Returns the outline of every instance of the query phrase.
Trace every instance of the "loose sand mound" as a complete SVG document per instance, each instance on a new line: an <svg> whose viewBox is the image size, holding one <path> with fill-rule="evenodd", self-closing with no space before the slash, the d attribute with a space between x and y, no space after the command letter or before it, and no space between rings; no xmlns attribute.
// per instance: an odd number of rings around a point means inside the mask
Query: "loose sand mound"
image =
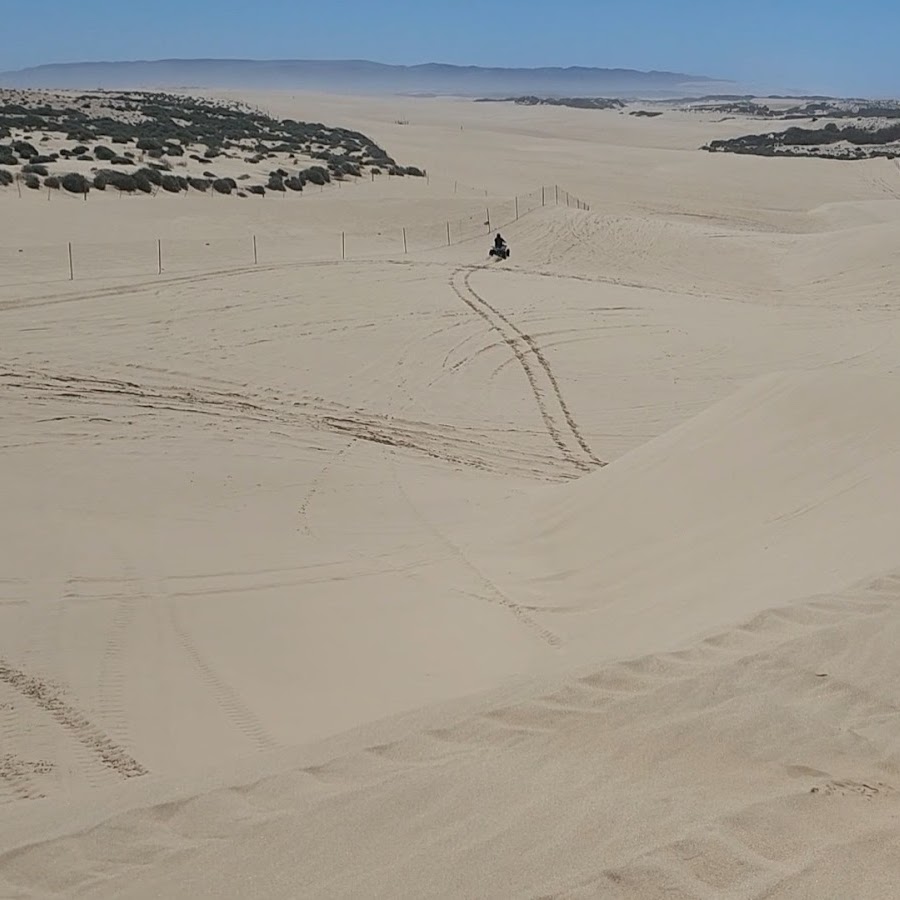
<svg viewBox="0 0 900 900"><path fill-rule="evenodd" d="M900 423L888 412L900 402L900 389L893 378L816 372L765 376L681 426L635 450L607 468L514 509L507 553L497 554L498 523L470 549L510 592L544 613L537 618L587 653L637 654L651 651L770 606L822 591L834 590L896 564L900 511L888 486L900 479Z"/></svg>

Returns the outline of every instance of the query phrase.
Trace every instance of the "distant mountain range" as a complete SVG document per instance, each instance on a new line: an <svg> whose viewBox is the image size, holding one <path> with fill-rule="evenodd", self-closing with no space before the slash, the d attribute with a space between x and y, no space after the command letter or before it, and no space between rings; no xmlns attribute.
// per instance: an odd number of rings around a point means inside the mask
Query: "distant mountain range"
<svg viewBox="0 0 900 900"><path fill-rule="evenodd" d="M149 61L94 62L49 64L0 74L0 86L24 88L91 89L185 88L296 89L340 93L393 94L422 94L491 97L530 94L549 96L663 97L711 91L711 84L726 86L732 83L707 77L670 72L581 67L493 68L430 63L411 66L388 65L364 60L289 60L173 59Z"/></svg>

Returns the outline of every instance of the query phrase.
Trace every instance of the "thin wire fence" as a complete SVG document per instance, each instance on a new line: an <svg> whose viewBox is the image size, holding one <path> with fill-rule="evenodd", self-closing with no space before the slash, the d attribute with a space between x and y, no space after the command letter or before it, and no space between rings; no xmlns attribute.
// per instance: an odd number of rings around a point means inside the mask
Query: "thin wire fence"
<svg viewBox="0 0 900 900"><path fill-rule="evenodd" d="M474 206L469 214L442 222L396 227L334 230L317 228L295 233L253 234L205 239L159 238L113 242L75 241L46 245L0 246L0 285L171 274L209 272L263 265L267 266L304 262L383 258L401 258L409 254L427 252L481 238L543 208L557 205L589 211L590 205L553 184L507 200L487 200L483 206ZM468 191L481 191L467 186Z"/></svg>

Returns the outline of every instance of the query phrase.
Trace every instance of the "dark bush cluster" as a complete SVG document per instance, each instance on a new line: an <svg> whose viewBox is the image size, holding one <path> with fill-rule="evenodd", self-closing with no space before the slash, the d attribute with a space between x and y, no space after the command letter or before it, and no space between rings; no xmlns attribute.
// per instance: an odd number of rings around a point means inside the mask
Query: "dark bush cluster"
<svg viewBox="0 0 900 900"><path fill-rule="evenodd" d="M31 189L39 189L41 185L39 176L33 173L29 173L24 176L24 181L27 187Z"/></svg>
<svg viewBox="0 0 900 900"><path fill-rule="evenodd" d="M213 190L221 194L229 194L236 189L237 185L233 178L217 178L212 183Z"/></svg>
<svg viewBox="0 0 900 900"><path fill-rule="evenodd" d="M320 166L313 166L299 172L297 177L304 183L310 183L319 186L325 185L330 182L331 178L329 171L325 168Z"/></svg>
<svg viewBox="0 0 900 900"><path fill-rule="evenodd" d="M69 173L60 178L60 183L63 189L72 193L85 194L90 188L90 181L83 175L79 173Z"/></svg>
<svg viewBox="0 0 900 900"><path fill-rule="evenodd" d="M53 189L60 189L60 177L53 175L55 176L49 176L44 179L44 186Z"/></svg>
<svg viewBox="0 0 900 900"><path fill-rule="evenodd" d="M809 129L791 126L786 131L747 135L733 139L713 141L703 148L711 152L727 152L767 156L780 155L795 152L792 148L814 148L844 142L855 145L855 149L842 154L843 158L865 158L868 154L860 148L889 144L900 141L900 123L872 129L867 129L852 125L840 128L832 121L820 129ZM804 155L810 155L810 151L799 151ZM878 155L886 155L889 151L883 151Z"/></svg>
<svg viewBox="0 0 900 900"><path fill-rule="evenodd" d="M264 196L266 192L265 188L261 185L252 185L246 188L248 193L256 195Z"/></svg>
<svg viewBox="0 0 900 900"><path fill-rule="evenodd" d="M29 159L38 155L36 148L31 144L23 140L13 141L12 149L20 158Z"/></svg>
<svg viewBox="0 0 900 900"><path fill-rule="evenodd" d="M138 178L137 176L114 170L102 170L94 176L93 185L97 190L105 190L107 185L113 187L122 192L132 193L141 190L148 193L153 189L150 183L145 177Z"/></svg>
<svg viewBox="0 0 900 900"><path fill-rule="evenodd" d="M326 185L329 181L361 176L370 166L402 168L370 138L359 132L320 123L276 119L236 103L225 103L158 92L124 91L72 100L66 105L54 106L47 103L19 104L0 102L0 138L10 142L0 146L0 164L14 166L22 163L41 164L42 160L28 137L35 132L66 134L72 148L51 158L77 159L89 162L95 159L119 168L135 161L132 152L119 150L120 145L133 144L139 151L168 169L165 159L187 156L192 147L203 147L203 155L191 151L192 160L207 163L223 154L236 159L248 153L255 165L283 153L293 159L313 156L319 163L293 175L280 171L262 190L301 190L305 184ZM145 175L123 175L115 183L106 169L94 179L104 185L124 185L123 190L146 190L154 183ZM217 192L234 191L233 179L217 179L208 171L204 177L218 181ZM23 139L12 141L13 134L25 134Z"/></svg>
<svg viewBox="0 0 900 900"><path fill-rule="evenodd" d="M41 176L46 176L49 174L46 166L39 164L27 164L21 167L23 174L32 173Z"/></svg>
<svg viewBox="0 0 900 900"><path fill-rule="evenodd" d="M163 177L162 173L154 167L145 167L138 170L134 173L135 177L141 177L150 183L157 186L161 186Z"/></svg>
<svg viewBox="0 0 900 900"><path fill-rule="evenodd" d="M0 167L0 186L7 186L13 183L14 179L12 173L5 169Z"/></svg>

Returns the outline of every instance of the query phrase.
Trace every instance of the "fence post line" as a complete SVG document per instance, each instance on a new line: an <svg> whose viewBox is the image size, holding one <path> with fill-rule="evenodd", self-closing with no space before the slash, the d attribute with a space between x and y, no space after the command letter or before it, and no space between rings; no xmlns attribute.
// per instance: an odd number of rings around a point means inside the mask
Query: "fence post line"
<svg viewBox="0 0 900 900"><path fill-rule="evenodd" d="M545 188L546 187L542 186L541 191L541 204L543 208L546 205L545 200Z"/></svg>
<svg viewBox="0 0 900 900"><path fill-rule="evenodd" d="M345 232L342 231L341 236L341 259L344 260L346 259L346 249L345 236Z"/></svg>
<svg viewBox="0 0 900 900"><path fill-rule="evenodd" d="M253 254L254 264L258 264L257 240L255 233L253 236Z"/></svg>
<svg viewBox="0 0 900 900"><path fill-rule="evenodd" d="M70 280L74 280L73 252L72 247L72 243L68 241L68 258L69 268Z"/></svg>
<svg viewBox="0 0 900 900"><path fill-rule="evenodd" d="M490 211L488 206L486 209L487 219L486 221L488 234L489 232L490 234L491 228Z"/></svg>
<svg viewBox="0 0 900 900"><path fill-rule="evenodd" d="M558 205L559 203L559 186L555 184L555 204Z"/></svg>
<svg viewBox="0 0 900 900"><path fill-rule="evenodd" d="M158 252L157 256L158 262L158 275L161 275L162 271L162 262L161 243L161 239L157 239L157 248Z"/></svg>
<svg viewBox="0 0 900 900"><path fill-rule="evenodd" d="M450 246L451 244L450 229L450 225L449 220L446 225L447 237L447 245Z"/></svg>
<svg viewBox="0 0 900 900"><path fill-rule="evenodd" d="M408 254L407 235L406 229L407 228L403 227L402 232L403 238L403 242L404 254Z"/></svg>
<svg viewBox="0 0 900 900"><path fill-rule="evenodd" d="M515 199L515 218L517 222L519 218L518 200L518 196L516 196Z"/></svg>

